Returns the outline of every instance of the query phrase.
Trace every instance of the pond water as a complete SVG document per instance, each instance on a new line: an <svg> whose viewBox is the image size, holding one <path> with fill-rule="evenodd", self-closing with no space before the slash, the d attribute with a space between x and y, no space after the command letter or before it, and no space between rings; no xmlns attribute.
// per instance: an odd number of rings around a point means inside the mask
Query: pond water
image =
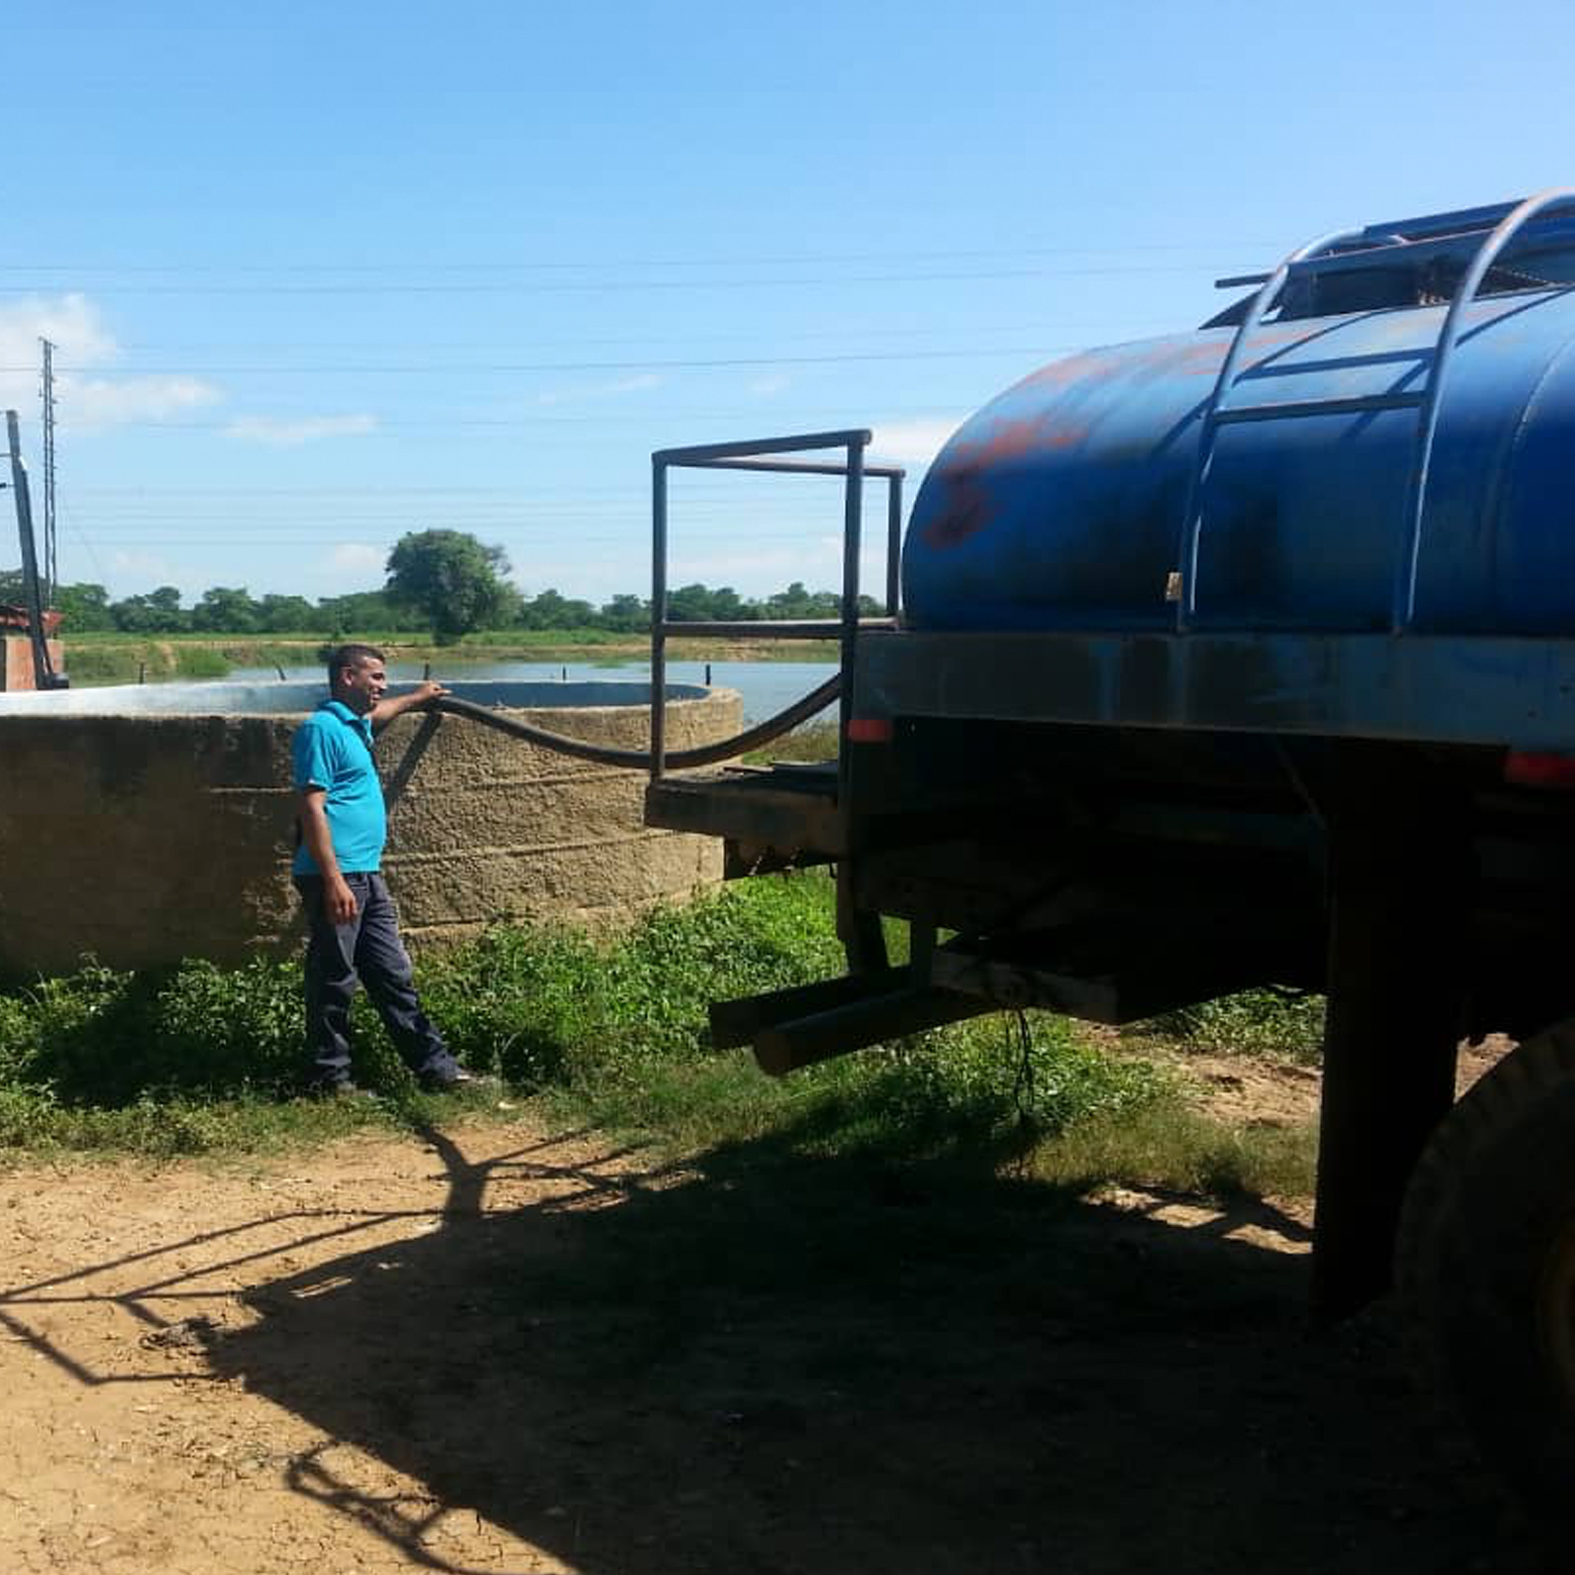
<svg viewBox="0 0 1575 1575"><path fill-rule="evenodd" d="M265 678L254 676L232 680L87 687L48 692L0 692L0 718L11 716L132 717L226 717L300 714L314 709L327 694L321 674L279 680L277 669ZM538 710L579 707L648 708L650 683L603 680L565 681L473 678L469 674L450 685L454 697L479 705ZM703 700L709 691L701 685L670 682L666 689L670 700Z"/></svg>
<svg viewBox="0 0 1575 1575"><path fill-rule="evenodd" d="M739 691L745 721L753 723L773 716L833 676L837 666L833 662L669 661L666 668L668 685L705 685L708 676L711 686ZM441 682L460 684L482 683L579 684L590 682L650 683L649 662L622 660L456 662L447 670L440 660L432 664L431 676ZM236 668L229 677L236 684L262 684L280 681L278 668ZM284 679L291 684L324 682L322 669L314 665L283 668ZM388 670L394 687L422 679L423 664L392 664Z"/></svg>

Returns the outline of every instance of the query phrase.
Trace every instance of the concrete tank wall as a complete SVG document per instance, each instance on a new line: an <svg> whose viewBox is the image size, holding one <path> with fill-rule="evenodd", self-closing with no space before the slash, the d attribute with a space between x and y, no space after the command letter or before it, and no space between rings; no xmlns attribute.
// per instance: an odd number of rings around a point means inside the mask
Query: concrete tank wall
<svg viewBox="0 0 1575 1575"><path fill-rule="evenodd" d="M191 955L225 961L295 949L301 926L287 870L294 840L289 747L294 726L323 691L306 686L187 685L0 697L0 974L69 971L87 952L116 967L157 966ZM642 827L643 774L570 759L454 717L417 712L398 719L378 738L376 753L390 807L390 838L384 866L409 935L416 943L461 939L502 918L608 919L721 878L716 842ZM621 747L643 747L649 734L643 685L451 685L459 697L493 705L557 731ZM727 737L741 727L738 695L675 685L668 709L670 750Z"/></svg>

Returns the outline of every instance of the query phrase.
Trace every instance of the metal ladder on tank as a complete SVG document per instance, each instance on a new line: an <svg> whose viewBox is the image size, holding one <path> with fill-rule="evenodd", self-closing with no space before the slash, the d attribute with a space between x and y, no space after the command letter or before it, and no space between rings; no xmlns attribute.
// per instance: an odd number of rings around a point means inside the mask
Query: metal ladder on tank
<svg viewBox="0 0 1575 1575"><path fill-rule="evenodd" d="M1575 188L1552 188L1515 204L1484 210L1476 228L1498 219L1475 253L1452 298L1433 348L1418 355L1428 366L1420 389L1369 395L1226 406L1225 401L1247 375L1240 369L1247 345L1296 266L1330 254L1350 242L1372 238L1369 230L1346 230L1322 237L1291 253L1262 284L1237 327L1202 416L1198 454L1189 485L1180 559L1177 629L1183 633L1194 625L1197 609L1198 567L1203 521L1202 500L1211 473L1220 429L1232 424L1316 415L1358 415L1405 408L1420 411L1392 598L1391 631L1398 634L1411 628L1415 617L1419 559L1429 472L1447 371L1461 335L1465 314L1491 267L1518 232L1546 210L1575 200Z"/></svg>

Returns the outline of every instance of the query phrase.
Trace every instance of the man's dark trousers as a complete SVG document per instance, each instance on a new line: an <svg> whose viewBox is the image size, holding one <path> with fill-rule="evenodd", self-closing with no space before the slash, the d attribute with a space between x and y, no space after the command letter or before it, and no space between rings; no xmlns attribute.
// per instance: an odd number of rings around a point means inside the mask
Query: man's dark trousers
<svg viewBox="0 0 1575 1575"><path fill-rule="evenodd" d="M425 1082L443 1083L455 1075L458 1064L422 1010L414 987L411 961L398 933L396 908L381 874L352 872L343 877L357 900L357 912L347 924L333 925L324 913L322 877L301 874L295 877L309 924L305 969L307 1036L313 1084L324 1088L350 1082L349 1013L358 980L364 984L403 1060Z"/></svg>

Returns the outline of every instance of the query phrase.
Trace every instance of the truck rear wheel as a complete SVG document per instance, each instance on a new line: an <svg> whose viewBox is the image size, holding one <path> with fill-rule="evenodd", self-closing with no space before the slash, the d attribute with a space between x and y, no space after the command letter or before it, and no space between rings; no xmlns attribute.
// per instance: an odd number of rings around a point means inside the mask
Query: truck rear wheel
<svg viewBox="0 0 1575 1575"><path fill-rule="evenodd" d="M1397 1240L1396 1278L1421 1375L1459 1417L1490 1464L1500 1470L1534 1517L1548 1528L1575 1526L1568 1485L1575 1476L1575 1019L1540 1034L1509 1055L1459 1102L1436 1130L1413 1174Z"/></svg>

